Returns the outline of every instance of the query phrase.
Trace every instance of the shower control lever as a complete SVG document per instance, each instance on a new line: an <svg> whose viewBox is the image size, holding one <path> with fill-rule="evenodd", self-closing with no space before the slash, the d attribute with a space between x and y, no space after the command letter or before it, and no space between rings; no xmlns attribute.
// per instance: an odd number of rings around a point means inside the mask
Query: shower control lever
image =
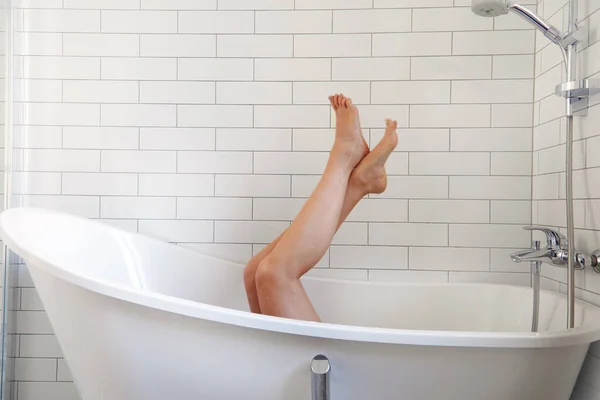
<svg viewBox="0 0 600 400"><path fill-rule="evenodd" d="M547 241L547 247L556 247L560 249L567 250L568 246L567 238L561 233L548 227L542 226L535 225L531 226L526 226L522 228L530 231L540 231L545 233Z"/></svg>

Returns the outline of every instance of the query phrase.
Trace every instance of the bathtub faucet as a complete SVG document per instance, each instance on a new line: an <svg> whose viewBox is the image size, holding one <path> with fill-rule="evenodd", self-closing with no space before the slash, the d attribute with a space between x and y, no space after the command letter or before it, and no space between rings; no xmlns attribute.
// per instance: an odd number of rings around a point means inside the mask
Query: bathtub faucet
<svg viewBox="0 0 600 400"><path fill-rule="evenodd" d="M522 228L531 231L540 231L545 233L547 244L539 250L533 249L524 250L511 254L512 261L517 263L524 262L540 261L554 265L562 266L566 266L568 261L567 240L565 236L559 232L547 227L537 226L527 226Z"/></svg>
<svg viewBox="0 0 600 400"><path fill-rule="evenodd" d="M568 264L568 245L567 238L559 232L551 228L542 226L527 226L522 228L531 231L540 231L545 233L546 237L546 246L538 250L534 249L529 249L516 252L511 255L512 260L517 263L538 261L553 265L566 267ZM575 269L584 269L586 265L586 260L588 260L592 267L597 267L599 262L598 257L594 255L588 257L580 253L575 253Z"/></svg>

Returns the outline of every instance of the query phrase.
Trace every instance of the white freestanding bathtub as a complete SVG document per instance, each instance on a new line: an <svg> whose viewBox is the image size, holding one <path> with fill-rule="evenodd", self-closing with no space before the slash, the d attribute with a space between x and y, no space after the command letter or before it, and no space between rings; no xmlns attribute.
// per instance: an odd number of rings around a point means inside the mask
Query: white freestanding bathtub
<svg viewBox="0 0 600 400"><path fill-rule="evenodd" d="M331 363L331 399L336 400L543 400L568 400L590 343L600 339L600 310L590 305L577 303L577 329L565 330L565 297L544 291L541 300L540 334L530 334L532 294L529 288L483 284L394 284L349 282L306 278L304 284L324 323L310 323L249 314L242 282L243 266L208 257L166 243L111 228L103 224L60 213L24 208L7 210L0 215L1 239L26 261L83 400L306 400L310 398L310 362L318 353L327 356Z"/></svg>

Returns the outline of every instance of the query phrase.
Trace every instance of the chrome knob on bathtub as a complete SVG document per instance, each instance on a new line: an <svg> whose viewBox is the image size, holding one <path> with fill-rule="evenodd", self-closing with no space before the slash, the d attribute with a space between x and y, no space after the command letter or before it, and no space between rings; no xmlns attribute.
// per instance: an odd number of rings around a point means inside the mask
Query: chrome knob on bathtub
<svg viewBox="0 0 600 400"><path fill-rule="evenodd" d="M327 357L323 355L318 355L313 358L311 365L312 396L312 400L330 400L330 379L329 377L331 369L331 365Z"/></svg>
<svg viewBox="0 0 600 400"><path fill-rule="evenodd" d="M590 258L591 260L591 265L593 269L596 273L600 273L600 249L593 252Z"/></svg>

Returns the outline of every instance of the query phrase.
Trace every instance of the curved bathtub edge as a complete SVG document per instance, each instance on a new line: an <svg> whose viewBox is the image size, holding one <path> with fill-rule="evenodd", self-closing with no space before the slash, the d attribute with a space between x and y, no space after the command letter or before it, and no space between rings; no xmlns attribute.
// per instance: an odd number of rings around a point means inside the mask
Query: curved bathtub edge
<svg viewBox="0 0 600 400"><path fill-rule="evenodd" d="M170 313L253 329L329 339L390 344L449 347L518 348L537 348L573 346L587 344L600 340L600 330L585 325L574 329L548 333L510 332L430 331L364 327L302 321L262 315L190 301L153 292L143 292L112 283L89 279L64 270L35 256L22 248L7 235L4 229L2 212L0 216L0 237L9 248L25 260L29 268L39 268L63 280L99 294ZM179 249L232 265L241 266L240 264L197 253L179 246ZM106 225L102 227L107 229L130 235L134 234ZM89 222L101 223L66 213L55 213L77 218ZM148 239L165 245L165 242L152 238ZM312 280L333 280L325 278L308 278ZM511 286L501 285L488 284L492 286ZM589 304L579 300L579 304ZM355 282L366 284L370 282Z"/></svg>

